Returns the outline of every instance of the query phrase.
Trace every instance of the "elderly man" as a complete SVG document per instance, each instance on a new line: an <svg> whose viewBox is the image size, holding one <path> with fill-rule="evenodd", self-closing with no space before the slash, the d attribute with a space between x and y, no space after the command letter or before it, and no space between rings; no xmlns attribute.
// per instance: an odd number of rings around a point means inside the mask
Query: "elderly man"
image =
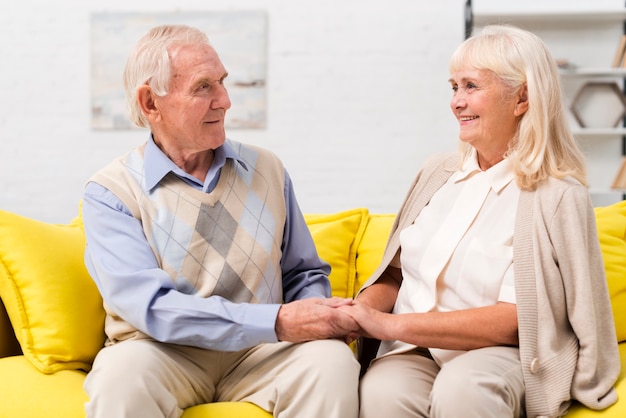
<svg viewBox="0 0 626 418"><path fill-rule="evenodd" d="M217 401L249 401L279 417L357 417L359 365L344 341L353 339L360 328L351 317L337 308L353 301L330 297L329 266L320 260L297 203L289 176L279 159L268 151L226 139L223 120L231 104L224 83L228 73L204 33L194 28L172 25L154 28L140 40L128 58L124 78L131 119L139 126L149 127L151 134L147 142L97 172L85 187L83 212L87 242L85 262L103 297L106 313L107 346L99 353L84 385L90 399L86 406L89 417L176 417L193 405Z"/></svg>

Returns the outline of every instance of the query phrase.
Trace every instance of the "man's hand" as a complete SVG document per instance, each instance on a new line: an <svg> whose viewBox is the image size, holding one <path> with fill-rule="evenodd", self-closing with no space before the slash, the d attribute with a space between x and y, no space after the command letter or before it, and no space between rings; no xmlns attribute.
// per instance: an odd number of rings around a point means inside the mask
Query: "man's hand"
<svg viewBox="0 0 626 418"><path fill-rule="evenodd" d="M337 308L353 304L353 300L334 297L329 299L316 298L295 301L282 305L279 310L275 328L279 341L302 342L321 339L338 338L350 342L358 336L359 326L351 316Z"/></svg>

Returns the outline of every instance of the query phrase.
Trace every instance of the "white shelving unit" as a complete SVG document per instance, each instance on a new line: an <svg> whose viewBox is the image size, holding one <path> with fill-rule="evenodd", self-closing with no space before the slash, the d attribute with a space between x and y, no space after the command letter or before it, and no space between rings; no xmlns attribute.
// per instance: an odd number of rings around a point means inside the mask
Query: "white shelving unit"
<svg viewBox="0 0 626 418"><path fill-rule="evenodd" d="M506 2L495 0L466 0L466 37L488 24L512 24L531 31L541 37L548 46L555 59L568 62L568 68L561 70L561 81L563 89L565 107L568 111L572 131L579 141L587 158L590 191L595 205L603 205L613 203L626 197L623 191L612 190L611 186L626 154L626 126L607 126L588 128L581 126L571 112L572 102L582 87L589 82L616 82L623 92L626 68L612 68L613 61L621 36L625 33L626 9L624 3L613 0L599 0L580 2L528 0L524 2ZM598 99L598 106L603 106L602 102Z"/></svg>

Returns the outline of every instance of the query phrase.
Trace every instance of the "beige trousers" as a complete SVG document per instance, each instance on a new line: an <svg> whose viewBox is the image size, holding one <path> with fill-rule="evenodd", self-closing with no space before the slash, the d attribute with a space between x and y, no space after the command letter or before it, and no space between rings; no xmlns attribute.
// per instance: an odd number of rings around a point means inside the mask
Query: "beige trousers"
<svg viewBox="0 0 626 418"><path fill-rule="evenodd" d="M467 352L446 363L440 368L432 358L419 354L416 350L375 360L361 380L360 392L361 402L360 418L367 418L394 417L392 418L417 417L448 418L491 418L524 417L524 401L525 389L518 349L509 347L488 347Z"/></svg>
<svg viewBox="0 0 626 418"><path fill-rule="evenodd" d="M255 404L279 417L318 418L356 418L358 414L358 385L359 365L348 346L338 340L325 340L296 344L287 343L265 344L238 352L221 352L144 340L128 340L103 349L97 356L92 370L85 379L85 389L90 399L86 406L87 416L94 418L113 418L130 417L135 418L180 417L184 409L198 404L221 401L247 401Z"/></svg>

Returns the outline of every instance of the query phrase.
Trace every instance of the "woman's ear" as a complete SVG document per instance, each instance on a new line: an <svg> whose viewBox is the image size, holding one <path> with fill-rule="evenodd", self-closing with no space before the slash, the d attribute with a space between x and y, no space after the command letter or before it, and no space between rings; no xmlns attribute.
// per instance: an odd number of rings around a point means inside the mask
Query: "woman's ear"
<svg viewBox="0 0 626 418"><path fill-rule="evenodd" d="M527 86L525 83L520 89L518 95L518 101L516 104L514 111L515 116L520 116L524 114L528 109L528 91Z"/></svg>
<svg viewBox="0 0 626 418"><path fill-rule="evenodd" d="M136 99L140 109L144 116L150 121L154 120L158 115L158 109L155 102L155 96L152 90L148 85L144 84L137 89L136 94Z"/></svg>

